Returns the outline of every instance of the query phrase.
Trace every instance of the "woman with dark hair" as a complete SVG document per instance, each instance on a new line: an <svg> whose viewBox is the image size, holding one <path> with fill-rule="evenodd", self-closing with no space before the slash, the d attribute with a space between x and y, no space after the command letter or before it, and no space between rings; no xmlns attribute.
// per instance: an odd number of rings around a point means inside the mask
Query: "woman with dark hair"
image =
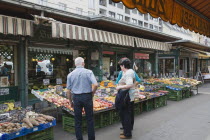
<svg viewBox="0 0 210 140"><path fill-rule="evenodd" d="M117 96L124 94L124 96L125 97L122 97L124 101L118 110L119 110L120 117L123 128L123 133L120 134L120 138L123 139L131 139L132 137L132 132L134 120L133 107L134 102L135 86L135 73L131 68L131 61L127 58L122 58L119 62L120 67L122 71L122 76L120 80L119 81L119 85L115 88L118 90L118 94ZM127 88L127 93L125 93L125 95L124 92ZM127 97L127 94L129 98L125 98Z"/></svg>

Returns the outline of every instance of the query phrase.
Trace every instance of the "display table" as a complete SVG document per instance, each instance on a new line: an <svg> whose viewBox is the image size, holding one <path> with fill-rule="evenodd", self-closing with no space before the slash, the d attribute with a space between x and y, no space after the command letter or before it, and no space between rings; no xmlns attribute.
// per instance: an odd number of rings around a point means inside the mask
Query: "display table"
<svg viewBox="0 0 210 140"><path fill-rule="evenodd" d="M205 81L206 80L210 80L210 73L202 73L202 75Z"/></svg>

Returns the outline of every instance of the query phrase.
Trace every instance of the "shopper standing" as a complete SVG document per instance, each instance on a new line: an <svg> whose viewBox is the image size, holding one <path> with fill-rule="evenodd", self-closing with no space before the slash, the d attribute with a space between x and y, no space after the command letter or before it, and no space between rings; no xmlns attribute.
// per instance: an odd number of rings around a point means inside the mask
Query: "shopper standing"
<svg viewBox="0 0 210 140"><path fill-rule="evenodd" d="M95 140L94 122L93 117L93 96L97 89L98 85L98 84L92 71L84 68L85 62L84 64L84 59L80 57L79 57L75 59L75 63L76 69L67 75L67 87L68 91L67 92L67 96L70 100L72 107L74 107L75 119L75 128L76 136L77 140L83 140L82 131L82 112L83 106L85 111L87 124L88 130L88 139L91 140Z"/></svg>
<svg viewBox="0 0 210 140"><path fill-rule="evenodd" d="M128 96L122 97L127 100L130 100L126 103L121 103L126 105L120 107L119 110L120 117L123 128L123 132L120 136L121 139L128 139L132 138L132 129L134 120L132 119L133 117L134 96L135 94L135 73L131 68L131 61L127 58L122 58L119 62L119 64L121 68L122 72L122 76L120 80L119 81L119 85L115 88L118 90L118 94L122 94L119 92L124 92L121 90L128 89L129 89L127 95L128 93L129 97L128 99L126 97Z"/></svg>

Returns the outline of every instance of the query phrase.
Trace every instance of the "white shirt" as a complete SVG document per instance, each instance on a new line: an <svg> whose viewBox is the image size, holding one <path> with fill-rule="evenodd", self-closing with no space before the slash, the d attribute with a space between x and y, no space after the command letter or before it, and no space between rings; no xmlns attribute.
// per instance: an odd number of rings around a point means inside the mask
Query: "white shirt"
<svg viewBox="0 0 210 140"><path fill-rule="evenodd" d="M135 80L135 72L131 69L127 70L127 71L122 73L122 78L119 80L119 84L122 85L134 85L130 88L129 93L129 94L131 101L134 101L135 93L135 84L134 86Z"/></svg>

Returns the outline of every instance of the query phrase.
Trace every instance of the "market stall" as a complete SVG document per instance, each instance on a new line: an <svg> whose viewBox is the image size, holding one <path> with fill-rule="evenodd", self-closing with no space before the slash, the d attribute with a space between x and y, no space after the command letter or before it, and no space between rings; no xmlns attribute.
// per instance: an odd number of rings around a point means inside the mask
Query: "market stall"
<svg viewBox="0 0 210 140"><path fill-rule="evenodd" d="M38 113L31 111L32 107L29 106L25 109L21 108L21 103L19 102L15 102L12 100L4 102L3 101L0 105L1 110L0 119L0 140L8 140L12 139L29 140L27 139L33 140L47 138L45 139L53 140L53 128L56 124L56 122L55 118L50 116Z"/></svg>

